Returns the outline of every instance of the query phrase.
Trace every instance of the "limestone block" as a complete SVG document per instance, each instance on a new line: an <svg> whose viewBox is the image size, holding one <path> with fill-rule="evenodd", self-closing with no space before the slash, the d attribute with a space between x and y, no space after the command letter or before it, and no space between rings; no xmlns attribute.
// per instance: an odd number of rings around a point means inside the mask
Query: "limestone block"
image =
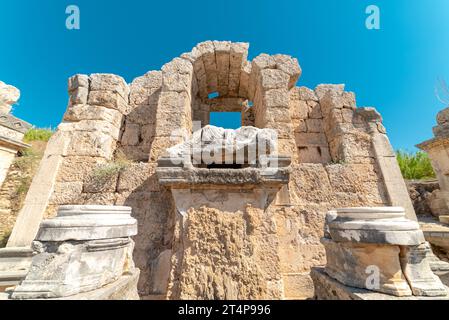
<svg viewBox="0 0 449 320"><path fill-rule="evenodd" d="M299 79L302 73L302 71L297 59L287 55L278 54L273 56L273 57L276 62L276 68L283 71L284 72L289 75L290 78L288 86L288 90L294 87Z"/></svg>
<svg viewBox="0 0 449 320"><path fill-rule="evenodd" d="M259 72L263 70L264 69L275 69L276 67L276 60L272 56L263 53L254 58L252 62L253 67L253 71Z"/></svg>
<svg viewBox="0 0 449 320"><path fill-rule="evenodd" d="M252 64L247 61L244 64L242 71L240 75L239 90L239 96L242 97L247 97L248 99L252 99L252 95L251 97L249 93L250 76L252 73Z"/></svg>
<svg viewBox="0 0 449 320"><path fill-rule="evenodd" d="M127 120L134 123L142 125L150 125L154 126L156 121L157 106L157 102L156 102L149 105L140 105L132 109L132 110L126 117ZM159 94L157 98L159 101Z"/></svg>
<svg viewBox="0 0 449 320"><path fill-rule="evenodd" d="M327 93L330 92L335 96L341 96L341 94L343 94L345 88L345 84L321 84L316 87L315 92L318 98L318 100L322 100Z"/></svg>
<svg viewBox="0 0 449 320"><path fill-rule="evenodd" d="M330 148L315 146L300 146L302 147L298 147L298 152L299 162L302 163L328 163L332 160L330 156L329 149Z"/></svg>
<svg viewBox="0 0 449 320"><path fill-rule="evenodd" d="M262 127L269 129L276 130L278 139L290 139L294 140L294 130L293 126L291 122L282 122L275 120L277 119L270 116L269 118L267 113L267 118L265 119L264 124ZM289 116L287 110L284 115L285 115L285 117ZM287 119L286 117L284 120Z"/></svg>
<svg viewBox="0 0 449 320"><path fill-rule="evenodd" d="M328 144L326 136L324 133L296 133L296 143L298 147L303 146L311 146L324 147L328 147Z"/></svg>
<svg viewBox="0 0 449 320"><path fill-rule="evenodd" d="M248 43L243 43L240 42L236 43L231 43L230 56L229 84L229 96L238 96L239 92L241 73L245 63L247 62L248 53L249 45Z"/></svg>
<svg viewBox="0 0 449 320"><path fill-rule="evenodd" d="M335 192L354 193L361 195L369 195L373 198L376 198L378 202L382 200L378 190L379 189L378 184L379 183L377 175L372 164L333 164L325 167L328 173L330 182Z"/></svg>
<svg viewBox="0 0 449 320"><path fill-rule="evenodd" d="M264 115L264 120L268 123L272 123L276 122L283 123L287 125L291 125L291 121L292 121L289 110L288 108L277 107L270 107L265 110Z"/></svg>
<svg viewBox="0 0 449 320"><path fill-rule="evenodd" d="M362 116L366 121L371 122L382 122L382 118L380 114L375 108L371 107L365 107L361 108L356 109L356 113Z"/></svg>
<svg viewBox="0 0 449 320"><path fill-rule="evenodd" d="M127 122L125 128L125 130L121 138L121 144L124 145L135 146L139 144L140 140L140 133L141 127L140 125L129 122Z"/></svg>
<svg viewBox="0 0 449 320"><path fill-rule="evenodd" d="M193 72L193 68L192 64L188 61L180 58L176 58L167 64L162 67L162 71L163 91L169 91L182 92L184 91L190 94L192 83Z"/></svg>
<svg viewBox="0 0 449 320"><path fill-rule="evenodd" d="M98 193L102 193L106 194L115 192L119 175L118 170L112 170L112 172L103 173L99 170L104 170L108 168L108 164L98 164L83 181L82 188L82 192L91 194ZM63 204L75 204L75 202L67 202Z"/></svg>
<svg viewBox="0 0 449 320"><path fill-rule="evenodd" d="M151 71L146 74L133 80L134 81L130 84L130 88L129 103L132 105L149 105L151 102L151 96L155 94L162 86L162 71Z"/></svg>
<svg viewBox="0 0 449 320"><path fill-rule="evenodd" d="M50 203L54 205L61 205L77 203L80 201L80 197L83 190L83 185L82 181L75 181L73 182L59 182L55 183L55 187L53 192L50 198Z"/></svg>
<svg viewBox="0 0 449 320"><path fill-rule="evenodd" d="M126 82L122 77L112 74L91 74L90 77L90 91L107 91L117 93L124 99L127 104L128 102L129 88Z"/></svg>
<svg viewBox="0 0 449 320"><path fill-rule="evenodd" d="M88 88L80 87L77 88L70 92L70 104L72 105L83 104L87 104L89 91Z"/></svg>
<svg viewBox="0 0 449 320"><path fill-rule="evenodd" d="M341 110L342 118L343 122L350 123L354 122L353 121L354 115L354 110L345 108Z"/></svg>
<svg viewBox="0 0 449 320"><path fill-rule="evenodd" d="M419 245L425 242L424 236L417 222L405 218L405 212L403 208L399 207L383 207L375 208L364 207L362 208L351 208L337 209L337 218L329 223L329 229L332 239L337 242L369 243L376 244L383 244L409 246Z"/></svg>
<svg viewBox="0 0 449 320"><path fill-rule="evenodd" d="M26 278L12 293L12 299L62 298L85 292L96 290L116 281L122 276L134 270L134 265L132 258L133 244L129 237L137 234L137 224L135 219L130 217L131 207L77 206L65 206L60 208L58 215L55 219L43 221L36 240L33 245L38 254L33 258L29 273Z"/></svg>
<svg viewBox="0 0 449 320"><path fill-rule="evenodd" d="M77 74L69 78L68 83L68 91L71 92L79 88L85 88L89 89L89 76L81 74Z"/></svg>
<svg viewBox="0 0 449 320"><path fill-rule="evenodd" d="M103 91L89 91L88 104L97 106L101 106L117 110L124 114L128 114L131 109L125 99L119 94L114 92L101 90Z"/></svg>
<svg viewBox="0 0 449 320"><path fill-rule="evenodd" d="M96 134L97 133L101 134L110 135L113 139L118 140L120 133L120 128L115 126L111 123L107 121L101 120L79 120L81 121L68 123L63 122L58 126L58 130L63 132L76 133L84 132Z"/></svg>
<svg viewBox="0 0 449 320"><path fill-rule="evenodd" d="M230 55L231 43L228 41L213 41L215 52L217 68L218 80L218 91L221 96L224 96L228 94L229 88L228 90L229 81L230 59Z"/></svg>
<svg viewBox="0 0 449 320"><path fill-rule="evenodd" d="M81 156L68 156L63 159L60 169L59 169L56 181L59 182L74 182L83 181L92 171L96 166L102 164L106 163L106 159L97 157Z"/></svg>
<svg viewBox="0 0 449 320"><path fill-rule="evenodd" d="M447 296L448 292L437 275L433 273L431 269L428 257L428 253L430 249L427 243L423 243L419 245L407 247L401 247L401 260L402 268L414 295L419 296Z"/></svg>
<svg viewBox="0 0 449 320"><path fill-rule="evenodd" d="M288 91L285 87L280 89L275 89L269 90L264 93L263 103L266 108L288 108L289 106L289 96Z"/></svg>
<svg viewBox="0 0 449 320"><path fill-rule="evenodd" d="M313 90L306 87L297 87L293 89L299 90L298 91L299 97L300 100L313 101L318 101L318 97L317 96Z"/></svg>
<svg viewBox="0 0 449 320"><path fill-rule="evenodd" d="M322 119L323 117L320 104L318 102L314 101L308 101L307 103L309 107L309 115L308 115L310 119Z"/></svg>
<svg viewBox="0 0 449 320"><path fill-rule="evenodd" d="M260 71L261 77L261 85L263 89L267 90L272 89L276 89L287 88L289 81L289 75L284 72L280 70L272 69L264 69Z"/></svg>
<svg viewBox="0 0 449 320"><path fill-rule="evenodd" d="M209 92L214 92L218 90L218 70L215 55L215 49L214 45L212 41L208 41L198 44L196 48L201 52L202 56L202 62L203 62L206 75L207 83L207 87Z"/></svg>
<svg viewBox="0 0 449 320"><path fill-rule="evenodd" d="M67 156L81 156L102 157L107 159L111 159L114 150L116 145L116 140L108 134L100 132L76 131L71 134L70 142L64 155Z"/></svg>
<svg viewBox="0 0 449 320"><path fill-rule="evenodd" d="M290 102L290 106L292 118L295 119L307 119L308 117L309 112L310 108L307 103L307 102L300 100L295 100Z"/></svg>
<svg viewBox="0 0 449 320"><path fill-rule="evenodd" d="M118 192L120 192L138 189L143 189L152 184L153 182L151 176L155 174L155 170L154 166L148 163L137 163L126 167L126 168L120 172L117 188Z"/></svg>
<svg viewBox="0 0 449 320"><path fill-rule="evenodd" d="M256 93L256 90L259 84L259 80L261 76L261 71L265 69L275 69L276 65L274 58L266 54L261 54L252 60L251 67L251 71L249 79L248 92L248 98L253 99ZM284 74L286 78L289 78L288 75ZM289 80L286 80L287 84Z"/></svg>
<svg viewBox="0 0 449 320"><path fill-rule="evenodd" d="M346 92L346 91L342 93L343 107L346 108L354 110L357 108L356 103L356 98L354 93L352 92Z"/></svg>
<svg viewBox="0 0 449 320"><path fill-rule="evenodd" d="M123 115L119 111L99 106L77 104L75 105L70 105L65 114L63 120L66 121L75 122L83 120L101 120L106 121L112 124L119 129L121 127Z"/></svg>
<svg viewBox="0 0 449 320"><path fill-rule="evenodd" d="M312 133L319 133L324 132L323 123L324 122L320 119L306 119L307 132Z"/></svg>
<svg viewBox="0 0 449 320"><path fill-rule="evenodd" d="M329 138L329 145L332 157L335 162L344 161L348 163L363 163L369 161L370 158L374 156L371 147L371 138L368 134L361 132L354 131L350 134L346 134L335 136L337 137L332 138L332 134L326 133Z"/></svg>
<svg viewBox="0 0 449 320"><path fill-rule="evenodd" d="M377 244L365 245L346 243L339 244L329 239L323 238L322 243L326 250L327 263L325 271L330 276L346 286L367 289L396 296L411 296L412 292L402 271L399 256L400 250L399 246L381 245ZM378 284L371 282L369 277L373 272L373 270L379 272Z"/></svg>
<svg viewBox="0 0 449 320"><path fill-rule="evenodd" d="M297 133L303 133L307 132L307 128L305 120L299 119L292 119L292 121L294 128L294 132Z"/></svg>

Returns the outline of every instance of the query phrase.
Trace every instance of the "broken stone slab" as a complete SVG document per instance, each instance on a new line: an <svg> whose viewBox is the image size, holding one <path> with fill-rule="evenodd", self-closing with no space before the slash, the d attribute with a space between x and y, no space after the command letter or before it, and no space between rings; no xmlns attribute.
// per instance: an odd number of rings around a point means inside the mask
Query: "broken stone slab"
<svg viewBox="0 0 449 320"><path fill-rule="evenodd" d="M192 160L197 164L256 164L260 162L261 156L265 156L274 152L277 148L277 135L275 131L270 129L260 129L253 127L242 127L236 130L226 129L209 125L193 133L192 137L187 141L166 150L167 155L172 158L183 158L187 162Z"/></svg>
<svg viewBox="0 0 449 320"><path fill-rule="evenodd" d="M93 291L119 280L124 275L134 273L135 269L132 257L134 244L130 237L137 234L137 221L131 217L131 208L127 207L101 206L62 206L55 219L47 220L42 223L37 237L32 246L33 250L38 253L33 257L30 269L25 279L11 294L11 299L56 299Z"/></svg>
<svg viewBox="0 0 449 320"><path fill-rule="evenodd" d="M357 244L349 242L345 243L337 243L330 239L322 238L321 243L325 246L327 260L326 273L333 278L346 285L352 287L361 288L396 296L411 296L412 292L401 269L401 265L399 257L400 250L399 246L394 246L383 244Z"/></svg>
<svg viewBox="0 0 449 320"><path fill-rule="evenodd" d="M33 249L26 247L9 247L0 249L0 292L9 287L17 285L20 281L24 279L29 269L33 255Z"/></svg>
<svg viewBox="0 0 449 320"><path fill-rule="evenodd" d="M377 292L370 291L370 290L346 286L328 275L322 267L314 267L310 274L314 284L315 292L315 298L318 300L377 300L412 301L421 300L449 300L449 296L434 297L410 296L399 297Z"/></svg>
<svg viewBox="0 0 449 320"><path fill-rule="evenodd" d="M358 208L345 208L336 210L337 216L333 221L329 223L329 233L334 241L339 242L374 243L379 244L402 245L406 246L411 245L418 245L425 242L424 236L417 222L410 220L406 218L404 209L400 207L381 207L377 208L363 207Z"/></svg>
<svg viewBox="0 0 449 320"><path fill-rule="evenodd" d="M0 111L5 113L9 113L11 111L12 105L14 105L19 100L20 96L20 91L16 88L10 85L5 84L4 82L0 81Z"/></svg>
<svg viewBox="0 0 449 320"><path fill-rule="evenodd" d="M417 296L428 296L432 297L437 296L444 296L448 295L448 292L438 276L435 275L432 271L430 262L428 258L430 249L428 243L415 246L401 247L400 259L401 261L402 269L414 295Z"/></svg>

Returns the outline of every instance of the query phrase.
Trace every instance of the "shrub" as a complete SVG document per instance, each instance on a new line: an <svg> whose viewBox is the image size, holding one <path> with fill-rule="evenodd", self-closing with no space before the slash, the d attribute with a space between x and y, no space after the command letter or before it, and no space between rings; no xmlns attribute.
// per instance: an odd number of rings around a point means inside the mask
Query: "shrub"
<svg viewBox="0 0 449 320"><path fill-rule="evenodd" d="M432 167L430 160L426 152L419 151L415 153L399 150L397 153L397 159L404 179L413 180L421 180L426 179L435 178L435 173Z"/></svg>
<svg viewBox="0 0 449 320"><path fill-rule="evenodd" d="M114 159L104 164L97 166L92 173L92 177L97 180L105 182L112 177L118 174L123 170L127 168L133 162L126 158L126 157L123 153L119 151L115 155Z"/></svg>
<svg viewBox="0 0 449 320"><path fill-rule="evenodd" d="M48 142L49 138L50 139L54 132L52 129L42 128L32 128L25 133L24 140L25 142L40 141Z"/></svg>

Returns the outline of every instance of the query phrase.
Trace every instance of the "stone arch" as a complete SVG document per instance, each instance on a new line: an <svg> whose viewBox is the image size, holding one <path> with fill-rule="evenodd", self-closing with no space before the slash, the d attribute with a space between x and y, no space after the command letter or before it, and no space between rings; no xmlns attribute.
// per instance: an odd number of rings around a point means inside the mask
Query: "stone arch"
<svg viewBox="0 0 449 320"><path fill-rule="evenodd" d="M232 100L238 104L248 100L253 102L254 125L259 128L270 128L278 130L279 146L291 146L285 151L294 154L295 144L289 109L289 92L295 85L301 74L301 69L297 60L289 56L280 54L271 56L266 54L259 55L251 62L247 60L249 44L245 43L224 41L207 41L199 44L190 52L186 53L166 64L162 68L162 87L156 115L155 140L166 141L169 136L170 143L163 143L166 148L181 142L183 134L192 132L192 119L201 119L205 120L210 109L205 108L201 109L201 101L209 106L208 95L214 92L218 92L220 99ZM154 154L150 157L155 160L161 154Z"/></svg>

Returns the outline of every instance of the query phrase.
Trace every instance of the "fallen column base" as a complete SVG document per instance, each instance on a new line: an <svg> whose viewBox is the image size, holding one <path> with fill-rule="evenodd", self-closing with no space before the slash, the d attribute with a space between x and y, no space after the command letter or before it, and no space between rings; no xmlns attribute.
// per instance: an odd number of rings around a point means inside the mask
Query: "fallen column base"
<svg viewBox="0 0 449 320"><path fill-rule="evenodd" d="M363 289L346 286L327 275L324 267L312 268L311 274L310 274L315 286L315 299L320 300L449 300L449 296L423 297L425 296L411 296L399 297Z"/></svg>
<svg viewBox="0 0 449 320"><path fill-rule="evenodd" d="M22 247L20 248L6 248L0 249L0 292L4 292L7 288L17 286L26 276L28 272L32 260L33 252L31 248Z"/></svg>

